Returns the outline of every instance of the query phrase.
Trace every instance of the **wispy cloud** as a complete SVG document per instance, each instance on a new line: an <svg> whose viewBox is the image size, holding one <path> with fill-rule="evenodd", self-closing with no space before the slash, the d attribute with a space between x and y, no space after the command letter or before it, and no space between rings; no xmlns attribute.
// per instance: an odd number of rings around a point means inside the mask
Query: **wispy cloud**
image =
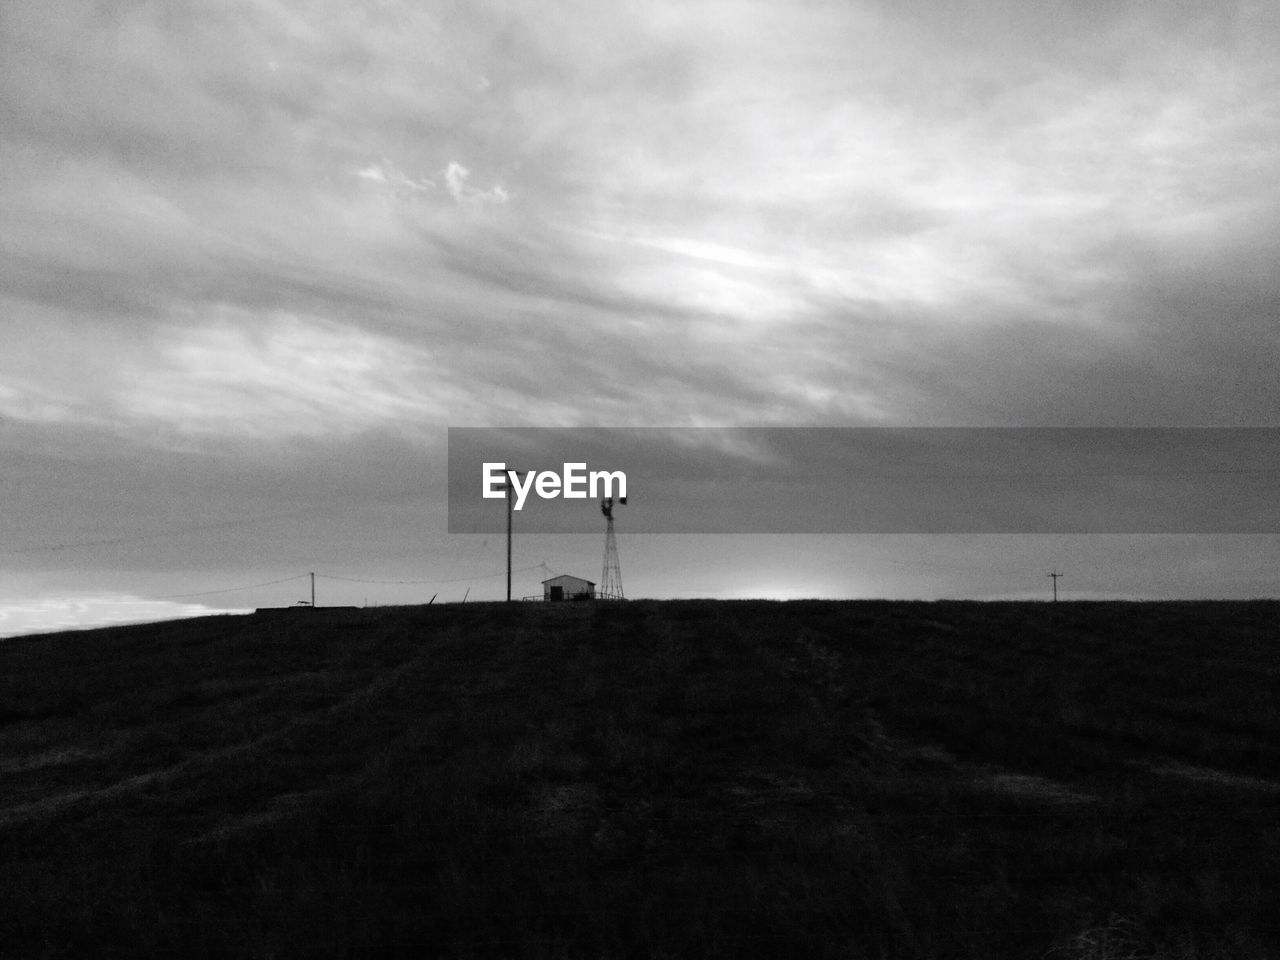
<svg viewBox="0 0 1280 960"><path fill-rule="evenodd" d="M385 161L381 163L374 163L356 171L356 175L364 180L389 187L395 190L402 190L412 192L422 192L436 189L436 182L425 179L414 180L393 166Z"/></svg>
<svg viewBox="0 0 1280 960"><path fill-rule="evenodd" d="M469 185L471 171L456 161L451 161L443 172L448 190L455 201L461 203L506 203L510 198L501 184L485 190Z"/></svg>
<svg viewBox="0 0 1280 960"><path fill-rule="evenodd" d="M444 404L430 393L434 379L429 355L378 336L326 322L289 315L248 317L229 309L199 326L172 327L158 349L124 379L130 385L120 398L120 413L125 416L159 420L184 431L279 436L330 436L395 421L436 422L444 412Z"/></svg>
<svg viewBox="0 0 1280 960"><path fill-rule="evenodd" d="M1072 327L1083 352L1161 338L1160 265L1222 248L1243 230L1263 239L1275 218L1273 68L1260 39L1276 29L1262 6L1239 5L1232 14L1154 16L1132 6L1081 16L962 4L943 16L912 5L811 4L796 12L749 0L626 10L577 5L535 15L481 5L448 14L397 4L312 11L250 1L179 24L133 4L95 20L73 4L17 4L10 16L5 205L16 247L3 270L15 324L52 309L69 332L104 315L132 330L117 362L136 367L135 345L162 354L180 326L228 306L249 336L258 316L298 315L402 343L408 356L428 348L441 368L468 367L478 346L500 370L506 348L540 355L550 391L581 380L577 363L554 344L588 326L603 343L626 343L636 366L589 378L592 389L622 395L647 366L705 370L663 385L676 408L734 407L722 388L736 380L739 408L760 399L752 384L771 382L769 415L805 421L856 415L919 416L931 388L912 373L922 358L946 365L954 332L994 347L1008 328ZM1168 376L1159 351L1136 348L1131 373L1163 390ZM953 415L959 396L936 393L932 416ZM1004 382L1003 418L1019 417L1022 403ZM852 407L831 402L852 384L866 398ZM1236 264L1218 262L1222 288L1234 288ZM975 400L970 416L991 417L995 396ZM27 355L58 380L52 353ZM117 356L100 341L96 362Z"/></svg>

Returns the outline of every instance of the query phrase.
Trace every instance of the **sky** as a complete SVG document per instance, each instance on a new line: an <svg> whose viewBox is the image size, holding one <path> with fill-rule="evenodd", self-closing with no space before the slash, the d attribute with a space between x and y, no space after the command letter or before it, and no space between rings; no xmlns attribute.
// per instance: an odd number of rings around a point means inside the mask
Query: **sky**
<svg viewBox="0 0 1280 960"><path fill-rule="evenodd" d="M0 634L297 603L317 571L318 603L362 604L499 598L504 592L502 537L447 533L446 429L463 426L1280 426L1280 285L1280 9L1273 3L776 0L361 2L357 0L7 0L0 9ZM1280 545L1275 536L729 536L631 535L618 512L623 584L632 596L1047 596L1054 567L1063 596L1276 596ZM516 540L517 594L534 594L543 575L598 576L604 532L599 536L527 536Z"/></svg>

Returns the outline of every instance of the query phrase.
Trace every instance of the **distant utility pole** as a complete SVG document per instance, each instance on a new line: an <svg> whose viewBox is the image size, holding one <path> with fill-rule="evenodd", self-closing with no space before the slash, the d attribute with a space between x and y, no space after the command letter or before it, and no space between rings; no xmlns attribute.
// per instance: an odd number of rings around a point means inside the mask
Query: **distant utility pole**
<svg viewBox="0 0 1280 960"><path fill-rule="evenodd" d="M1057 602L1057 578L1064 576L1064 574L1055 571L1046 575L1052 579L1053 583L1053 602Z"/></svg>
<svg viewBox="0 0 1280 960"><path fill-rule="evenodd" d="M315 572L310 572L311 596L311 606L315 608Z"/></svg>

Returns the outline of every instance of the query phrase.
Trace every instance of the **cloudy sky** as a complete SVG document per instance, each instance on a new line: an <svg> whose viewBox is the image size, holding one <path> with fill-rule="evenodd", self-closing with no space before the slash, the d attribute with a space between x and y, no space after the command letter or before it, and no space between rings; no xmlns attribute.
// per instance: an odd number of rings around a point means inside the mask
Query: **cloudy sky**
<svg viewBox="0 0 1280 960"><path fill-rule="evenodd" d="M296 602L316 570L328 603L499 597L501 538L447 534L444 455L447 426L1278 426L1280 183L1280 8L1268 1L1027 3L1022 0L656 0L648 3L348 0L7 0L0 8L0 382L0 631ZM1043 596L1054 565L1080 596L1275 596L1276 537L623 537L623 579L630 595ZM517 542L518 593L533 593L545 570L598 576L602 537L544 536Z"/></svg>

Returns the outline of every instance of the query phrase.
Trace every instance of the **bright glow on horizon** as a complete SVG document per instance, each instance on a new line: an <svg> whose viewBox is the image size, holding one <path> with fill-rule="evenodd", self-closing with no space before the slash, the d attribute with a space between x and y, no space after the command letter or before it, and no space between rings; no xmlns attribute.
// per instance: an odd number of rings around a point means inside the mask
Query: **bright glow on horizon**
<svg viewBox="0 0 1280 960"><path fill-rule="evenodd" d="M200 604L152 600L124 594L101 594L78 597L41 598L23 602L0 601L0 639L37 634L190 618L213 615L251 613L252 610L210 608Z"/></svg>

